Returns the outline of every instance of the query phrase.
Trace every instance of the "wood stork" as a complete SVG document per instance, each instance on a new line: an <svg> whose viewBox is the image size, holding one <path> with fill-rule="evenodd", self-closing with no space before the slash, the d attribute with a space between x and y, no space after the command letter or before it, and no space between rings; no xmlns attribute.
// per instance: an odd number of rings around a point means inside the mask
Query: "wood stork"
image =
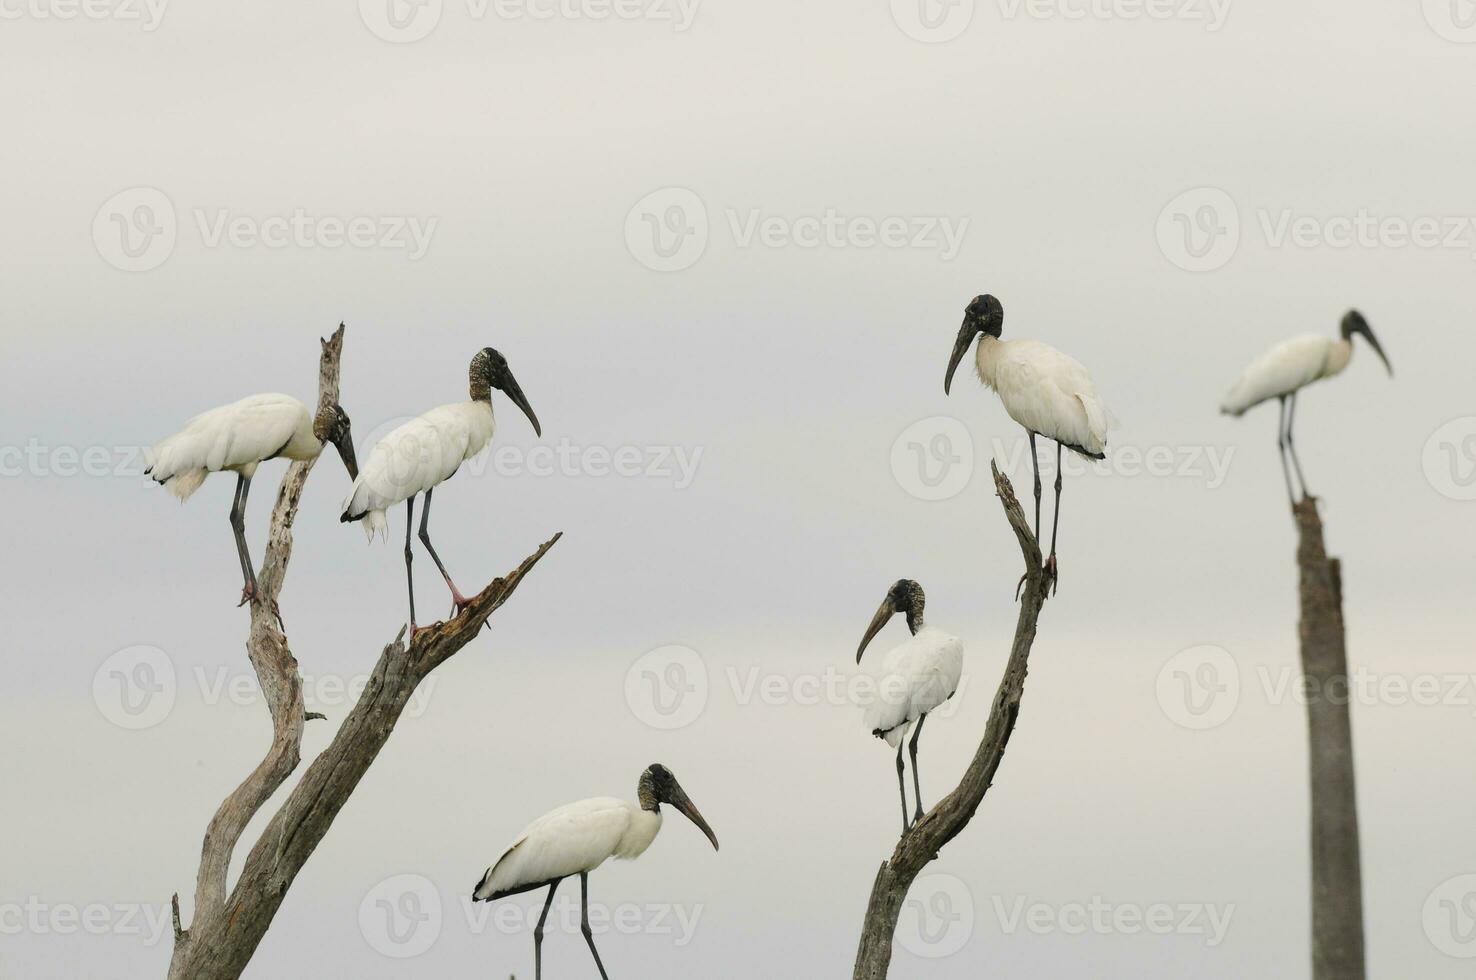
<svg viewBox="0 0 1476 980"><path fill-rule="evenodd" d="M1279 399L1278 448L1288 493L1294 507L1296 498L1286 457L1290 456L1305 498L1310 497L1294 447L1292 427L1297 395L1301 388L1315 381L1339 375L1350 362L1353 350L1352 337L1356 334L1364 337L1392 376L1392 366L1366 320L1356 309L1345 314L1341 323L1340 338L1311 335L1300 335L1276 345L1252 363L1230 389L1221 403L1221 413L1239 417L1252 407L1272 398Z"/></svg>
<svg viewBox="0 0 1476 980"><path fill-rule="evenodd" d="M609 980L593 940L588 913L588 874L610 858L632 860L646 851L662 827L661 803L669 804L689 818L718 849L718 839L671 772L661 764L653 764L644 771L638 783L636 804L612 796L586 799L552 810L529 825L482 876L473 891L473 901L491 901L548 886L547 898L535 929L535 980L541 980L541 945L544 924L558 886L562 880L576 874L580 877L582 914L581 929L603 980Z"/></svg>
<svg viewBox="0 0 1476 980"><path fill-rule="evenodd" d="M962 666L962 645L958 638L923 623L925 597L922 587L915 581L902 579L891 587L868 627L857 650L856 661L859 665L866 647L896 613L904 612L912 637L885 654L874 700L866 708L864 719L868 731L897 749L896 761L904 834L909 828L902 750L907 731L916 724L910 744L916 803L914 821L923 818L917 758L919 736L928 713L954 696L960 681Z"/></svg>
<svg viewBox="0 0 1476 980"><path fill-rule="evenodd" d="M980 295L969 302L945 374L945 394L949 394L954 373L975 336L979 337L976 353L976 370L983 384L996 392L1010 417L1023 426L1029 434L1034 480L1036 538L1040 538L1040 509L1042 492L1036 448L1037 434L1052 439L1057 443L1055 490L1056 495L1050 554L1045 566L1054 584L1056 577L1056 540L1062 484L1061 455L1062 446L1094 461L1105 458L1107 432L1113 423L1111 412L1101 400L1085 367L1074 359L1041 342L1026 340L1001 341L1004 312L1001 302L992 295Z"/></svg>
<svg viewBox="0 0 1476 980"><path fill-rule="evenodd" d="M188 499L212 472L227 470L237 473L237 482L230 518L244 581L240 605L256 595L256 579L244 533L244 516L251 482L259 463L280 457L296 461L315 459L329 441L336 447L351 479L358 476L349 418L338 404L314 415L301 401L284 394L257 394L193 417L182 430L168 437L145 452L146 474L183 501Z"/></svg>
<svg viewBox="0 0 1476 980"><path fill-rule="evenodd" d="M371 542L376 532L387 532L386 509L402 501L407 503L404 556L409 596L411 637L417 632L413 593L411 532L414 522L415 497L423 492L425 497L418 536L452 592L454 607L459 610L471 601L458 590L432 545L427 529L433 489L456 473L462 464L482 452L489 444L495 428L490 389L502 390L528 417L537 435L541 435L540 423L511 372L503 355L491 347L479 351L471 361L469 372L470 400L436 407L394 429L374 446L342 507L341 522L361 521Z"/></svg>

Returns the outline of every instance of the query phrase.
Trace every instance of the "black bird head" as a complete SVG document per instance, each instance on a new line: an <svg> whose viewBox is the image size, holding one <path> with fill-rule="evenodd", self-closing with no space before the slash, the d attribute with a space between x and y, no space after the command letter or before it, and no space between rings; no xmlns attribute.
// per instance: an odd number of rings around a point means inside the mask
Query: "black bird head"
<svg viewBox="0 0 1476 980"><path fill-rule="evenodd" d="M711 842L715 850L719 849L718 841L714 833L673 775L664 765L656 763L649 766L642 774L638 787L638 797L642 807L648 810L659 811L659 803L669 804L682 813L698 827Z"/></svg>
<svg viewBox="0 0 1476 980"><path fill-rule="evenodd" d="M314 436L322 443L332 443L338 452L352 480L357 478L357 467L355 450L352 438L351 421L341 405L335 404L317 413L313 423Z"/></svg>
<svg viewBox="0 0 1476 980"><path fill-rule="evenodd" d="M534 412L513 375L504 356L490 346L477 353L470 365L470 379L471 397L475 400L490 400L490 389L495 388L504 392L530 420L537 434L541 437L541 427Z"/></svg>
<svg viewBox="0 0 1476 980"><path fill-rule="evenodd" d="M1363 336L1384 364L1388 373L1392 377L1392 367L1380 344L1368 323L1361 313L1356 310L1350 310L1343 319L1341 326L1341 334L1343 338L1350 341L1355 333Z"/></svg>
<svg viewBox="0 0 1476 980"><path fill-rule="evenodd" d="M857 649L856 660L858 665L868 644L899 611L906 614L909 629L915 633L921 624L925 603L923 588L915 581L902 578L892 585L869 625Z"/></svg>
<svg viewBox="0 0 1476 980"><path fill-rule="evenodd" d="M1002 335L1003 313L1002 303L994 296L986 294L977 296L966 307L963 321L958 333L945 376L945 394L950 393L952 377L974 339L982 334L998 338Z"/></svg>

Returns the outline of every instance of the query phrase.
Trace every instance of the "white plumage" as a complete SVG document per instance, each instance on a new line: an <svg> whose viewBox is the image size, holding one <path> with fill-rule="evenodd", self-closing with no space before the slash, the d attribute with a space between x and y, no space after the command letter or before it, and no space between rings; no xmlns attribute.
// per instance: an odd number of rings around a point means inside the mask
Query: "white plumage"
<svg viewBox="0 0 1476 980"><path fill-rule="evenodd" d="M998 395L1010 417L1031 432L1046 436L1088 457L1103 458L1111 417L1083 364L1047 344L1031 340L1001 340L985 334L981 337L976 350L976 368L981 381Z"/></svg>
<svg viewBox="0 0 1476 980"><path fill-rule="evenodd" d="M1352 345L1350 340L1309 334L1295 337L1276 345L1250 364L1228 391L1221 403L1221 412L1237 416L1267 400L1292 394L1312 382L1337 375L1347 367L1352 355Z"/></svg>
<svg viewBox="0 0 1476 980"><path fill-rule="evenodd" d="M540 886L554 880L594 870L610 858L635 859L649 847L662 826L662 813L643 810L638 805L613 797L596 797L562 806L537 819L520 833L515 841L487 871L472 894L475 901L487 901Z"/></svg>
<svg viewBox="0 0 1476 980"><path fill-rule="evenodd" d="M912 725L922 716L945 703L956 691L961 678L963 647L958 638L931 626L923 626L919 631L885 655L876 681L877 695L865 709L864 722L867 731L884 739L891 747L898 747Z"/></svg>
<svg viewBox="0 0 1476 980"><path fill-rule="evenodd" d="M652 764L640 776L636 804L608 796L586 799L555 809L529 825L482 876L473 890L474 901L490 901L547 886L547 898L534 933L535 955L535 980L541 980L541 945L544 923L558 886L564 878L580 875L583 917L582 930L602 978L606 975L594 942L588 916L588 874L610 858L634 859L646 851L662 827L661 804L669 804L684 814L709 838L715 850L719 847L715 834L670 771L660 764Z"/></svg>
<svg viewBox="0 0 1476 980"><path fill-rule="evenodd" d="M145 451L146 473L180 499L186 500L200 487L211 472L230 470L251 478L259 463L280 456L295 460L315 459L324 445L313 433L313 415L302 402L286 394L256 394L195 416L182 429Z"/></svg>
<svg viewBox="0 0 1476 980"><path fill-rule="evenodd" d="M464 462L473 458L489 445L495 426L491 400L462 402L440 406L395 428L373 447L342 507L344 521L361 520L370 540L376 532L387 532L386 512L390 507L430 490L453 476Z"/></svg>
<svg viewBox="0 0 1476 980"><path fill-rule="evenodd" d="M1338 337L1301 335L1277 344L1250 364L1225 395L1220 407L1222 413L1238 417L1257 405L1274 398L1280 400L1280 416L1278 424L1278 450L1289 497L1294 508L1298 499L1291 474L1294 467L1303 498L1310 497L1296 451L1293 434L1296 404L1300 390L1313 382L1339 375L1348 367L1352 357L1354 334L1363 336L1392 376L1392 367L1367 321L1358 311L1352 310L1343 317ZM1286 463L1289 456L1292 464L1290 469Z"/></svg>

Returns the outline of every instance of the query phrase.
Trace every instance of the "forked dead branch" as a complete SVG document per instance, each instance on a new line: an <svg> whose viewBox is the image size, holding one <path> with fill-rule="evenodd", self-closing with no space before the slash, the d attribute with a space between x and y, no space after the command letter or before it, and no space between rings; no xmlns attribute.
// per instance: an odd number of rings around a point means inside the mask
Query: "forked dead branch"
<svg viewBox="0 0 1476 980"><path fill-rule="evenodd" d="M506 576L493 581L451 619L419 634L408 646L401 635L384 647L363 691L328 747L312 762L251 849L234 888L226 889L231 858L247 825L299 765L302 734L307 721L298 666L275 611L292 551L292 529L302 491L316 460L293 462L279 487L251 614L247 652L273 719L273 741L264 758L218 808L205 833L195 891L195 905L188 929L182 925L178 895L174 895L174 944L168 976L172 980L233 980L241 975L269 927L290 886L390 736L404 708L421 681L470 642L561 535L556 534ZM319 409L338 404L343 325L321 345Z"/></svg>

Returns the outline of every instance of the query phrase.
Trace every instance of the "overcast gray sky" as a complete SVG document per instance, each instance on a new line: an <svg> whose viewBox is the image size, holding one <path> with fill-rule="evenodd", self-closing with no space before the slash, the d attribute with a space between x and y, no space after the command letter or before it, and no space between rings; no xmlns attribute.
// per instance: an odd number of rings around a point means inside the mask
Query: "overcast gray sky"
<svg viewBox="0 0 1476 980"><path fill-rule="evenodd" d="M917 886L894 976L1305 977L1309 964L1304 710L1284 685L1296 661L1294 538L1275 457L1273 408L1230 421L1215 414L1220 394L1252 356L1293 332L1332 333L1350 305L1366 313L1398 371L1392 382L1362 346L1344 376L1307 392L1298 414L1300 451L1345 574L1350 657L1374 693L1354 705L1370 976L1464 977L1476 952L1471 591L1476 456L1473 130L1476 31L1460 2L1126 0L853 2L528 0L209 5L0 0L1 308L9 680L0 690L6 806L0 848L0 977L162 976L170 942L150 932L176 890L189 902L205 822L268 744L267 712L252 695L227 515L232 479L215 476L184 508L140 476L135 453L202 409L261 390L314 398L318 338L346 320L343 397L364 452L393 420L466 396L466 362L483 345L503 351L544 425L543 439L499 396L497 449L436 494L438 547L463 588L481 587L558 529L566 536L478 640L435 676L291 891L248 977L532 976L526 895L489 920L463 902L483 868L533 816L585 795L631 795L642 767L659 759L675 771L723 840L720 854L677 817L640 861L596 873L592 899L617 921L599 943L613 977L847 977L867 888L898 833L892 763L845 694L856 642L890 581L908 575L927 588L929 620L964 640L965 688L922 742L925 801L945 793L978 743L1012 630L1019 556L987 480L995 454L1028 494L1020 431L968 373L945 399L941 379L964 304L985 290L1003 299L1006 337L1038 337L1082 359L1120 420L1109 465L1066 477L1058 595L1044 611L1018 730L986 805ZM326 721L309 727L304 756L318 752L347 709L337 687L363 675L405 616L398 511L387 547L336 521L348 479L328 460L307 485L282 612ZM592 975L578 932L561 926L544 947L551 976ZM256 479L246 531L258 559L280 462ZM449 604L429 562L417 563L422 606L437 615Z"/></svg>

